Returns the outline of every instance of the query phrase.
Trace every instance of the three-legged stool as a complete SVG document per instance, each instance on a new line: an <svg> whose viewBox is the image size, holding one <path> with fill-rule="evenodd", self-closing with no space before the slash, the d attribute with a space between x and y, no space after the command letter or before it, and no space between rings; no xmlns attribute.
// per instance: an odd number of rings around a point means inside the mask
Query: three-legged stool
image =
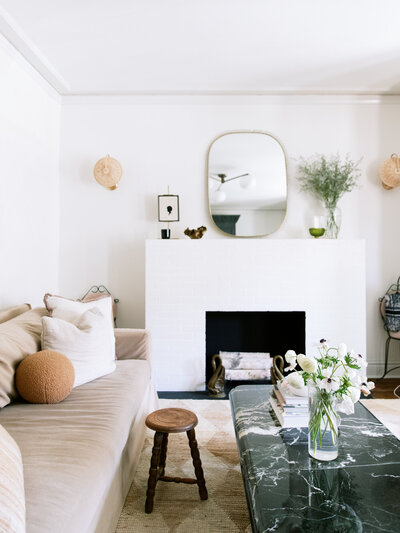
<svg viewBox="0 0 400 533"><path fill-rule="evenodd" d="M150 466L145 508L145 513L151 513L153 509L153 503L156 485L158 481L193 484L197 484L201 500L206 500L208 496L194 429L198 422L197 416L192 412L188 410L179 408L168 408L155 411L146 417L146 426L155 431L153 448ZM193 462L196 479L165 476L165 468L169 433L179 433L186 432L188 437L191 454Z"/></svg>

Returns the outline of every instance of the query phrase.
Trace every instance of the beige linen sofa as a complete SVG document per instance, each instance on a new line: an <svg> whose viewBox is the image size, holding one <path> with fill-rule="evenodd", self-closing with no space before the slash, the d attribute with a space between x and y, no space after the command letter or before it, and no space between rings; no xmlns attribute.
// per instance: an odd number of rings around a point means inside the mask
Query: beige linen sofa
<svg viewBox="0 0 400 533"><path fill-rule="evenodd" d="M148 413L157 408L158 399L151 378L149 336L147 330L115 329L117 359L115 372L75 388L65 400L57 404L45 405L29 404L19 399L0 409L0 423L15 440L22 454L26 507L26 533L110 533L114 531L123 503L132 481L144 440L145 430L144 420Z"/></svg>

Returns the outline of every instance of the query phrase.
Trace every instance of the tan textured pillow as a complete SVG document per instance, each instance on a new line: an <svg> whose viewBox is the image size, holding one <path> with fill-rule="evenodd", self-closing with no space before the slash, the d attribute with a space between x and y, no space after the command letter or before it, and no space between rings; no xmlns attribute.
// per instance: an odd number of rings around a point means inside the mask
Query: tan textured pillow
<svg viewBox="0 0 400 533"><path fill-rule="evenodd" d="M30 354L37 352L40 348L42 325L42 316L48 316L47 310L43 308L36 308L20 315L0 325L0 408L7 405L18 396L15 385L15 370L20 361Z"/></svg>
<svg viewBox="0 0 400 533"><path fill-rule="evenodd" d="M49 404L58 403L66 398L71 392L74 382L75 374L73 365L69 359L64 355L54 351L45 350L27 356L19 365L16 371L16 386L19 393L25 400L31 403L44 404Z"/></svg>
<svg viewBox="0 0 400 533"><path fill-rule="evenodd" d="M25 303L25 304L18 305L5 308L0 310L0 323L3 323L16 317L23 313L24 313L30 310L31 308L30 304Z"/></svg>
<svg viewBox="0 0 400 533"><path fill-rule="evenodd" d="M5 430L3 426L0 426L0 533L25 533L25 500L24 489L23 468L21 454L18 446L9 433Z"/></svg>

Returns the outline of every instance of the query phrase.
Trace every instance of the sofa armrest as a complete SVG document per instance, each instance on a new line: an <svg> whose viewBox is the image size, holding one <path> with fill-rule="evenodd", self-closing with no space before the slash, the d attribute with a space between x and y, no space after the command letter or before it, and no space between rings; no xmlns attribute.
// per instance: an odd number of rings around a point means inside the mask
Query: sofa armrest
<svg viewBox="0 0 400 533"><path fill-rule="evenodd" d="M116 357L118 360L131 359L135 359L148 360L150 363L150 336L149 331L142 329L120 328L116 328L114 329L116 344Z"/></svg>

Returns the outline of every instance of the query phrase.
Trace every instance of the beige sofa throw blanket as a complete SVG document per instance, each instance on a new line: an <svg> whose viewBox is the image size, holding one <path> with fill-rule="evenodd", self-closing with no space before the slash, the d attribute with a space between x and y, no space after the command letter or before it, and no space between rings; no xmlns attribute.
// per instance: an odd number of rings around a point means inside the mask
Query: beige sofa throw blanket
<svg viewBox="0 0 400 533"><path fill-rule="evenodd" d="M3 323L16 317L30 310L31 310L31 308L30 304L24 303L26 304L17 305L8 307L0 310L0 323Z"/></svg>
<svg viewBox="0 0 400 533"><path fill-rule="evenodd" d="M6 322L0 324L0 352L1 356L0 375L0 408L7 405L18 396L15 386L15 370L20 361L30 354L37 352L40 348L40 341L42 326L41 318L49 313L43 308L37 308L26 312Z"/></svg>
<svg viewBox="0 0 400 533"><path fill-rule="evenodd" d="M24 488L23 469L21 456L19 448L15 441L4 428L0 425L0 533L25 533L25 501Z"/></svg>

